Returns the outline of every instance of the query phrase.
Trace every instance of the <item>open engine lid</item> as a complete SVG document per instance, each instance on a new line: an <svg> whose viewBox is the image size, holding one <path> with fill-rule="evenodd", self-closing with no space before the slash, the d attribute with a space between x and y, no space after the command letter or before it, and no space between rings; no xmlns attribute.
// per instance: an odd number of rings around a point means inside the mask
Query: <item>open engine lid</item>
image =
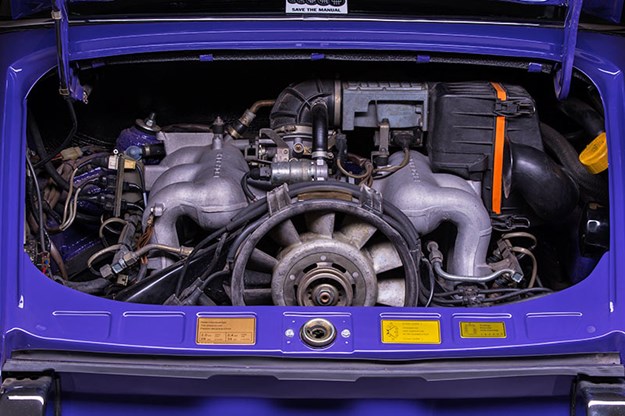
<svg viewBox="0 0 625 416"><path fill-rule="evenodd" d="M284 12L286 4L291 3L295 5L325 4L329 1L277 0L262 2L257 2L242 0L235 2L216 0L202 2L195 0L188 0L181 2L176 2L176 7L169 12L174 14L182 10L212 12L213 10L220 11L225 7L238 12L250 11L254 12L263 11ZM172 2L136 0L129 1L123 0L66 0L77 6L91 7L94 14L102 15L117 11L124 14L136 16L138 8L145 15L157 10L161 14L167 11L167 6L161 7L159 3L170 5ZM622 20L624 0L585 0L583 7L583 12L616 23ZM489 8L495 3L508 3L512 8L519 5L534 6L554 6L559 7L571 5L575 0L477 0L462 9L474 9L476 15L480 14L490 19L497 16L479 9L482 4ZM26 17L49 10L54 0L6 0L7 5L10 9L10 15L13 19L17 19ZM349 6L349 13L358 9L365 11L372 8L369 3L383 3L387 11L392 11L392 6L388 6L386 2L373 2L369 0L348 0L344 1L336 0L337 4ZM409 1L410 5L420 10L427 5L428 1ZM441 13L447 16L448 12L444 11ZM394 2L400 4L403 0ZM335 2L329 2L331 6Z"/></svg>
<svg viewBox="0 0 625 416"><path fill-rule="evenodd" d="M571 82L578 27L584 0L494 0L490 2L486 1L482 3L514 3L528 5L544 5L564 7L566 12L562 28L563 32L561 52L559 62L554 71L554 85L558 99L565 99L568 95ZM86 0L52 0L52 17L54 21L57 39L58 57L58 68L60 83L59 91L61 95L69 97L74 100L87 102L89 90L82 85L70 65L71 57L69 34L69 23L70 15L67 8L72 3L86 3ZM303 0L285 0L285 12L292 11L293 1L306 2ZM104 3L113 4L118 0L90 0L89 3ZM335 0L341 3L340 10L347 9L349 0ZM25 6L32 3L26 3L21 0L13 0L14 3ZM622 5L624 0L613 0ZM39 1L36 7L44 7ZM248 10L242 7L241 10Z"/></svg>

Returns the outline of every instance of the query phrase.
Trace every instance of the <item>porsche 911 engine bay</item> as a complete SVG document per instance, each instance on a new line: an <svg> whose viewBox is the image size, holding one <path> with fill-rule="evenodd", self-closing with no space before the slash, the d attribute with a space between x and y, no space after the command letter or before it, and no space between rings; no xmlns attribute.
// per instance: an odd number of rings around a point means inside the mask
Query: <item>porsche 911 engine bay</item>
<svg viewBox="0 0 625 416"><path fill-rule="evenodd" d="M251 90L252 99L228 95L223 87L210 85L219 92L180 105L207 101L210 111L173 120L181 111L158 86L164 73L148 75L150 88L116 108L114 101L126 99L106 90L106 68L92 67L94 88L87 105L60 101L55 111L42 111L49 90L42 86L31 94L28 134L26 251L43 274L68 288L120 301L172 305L392 306L399 307L485 307L546 296L583 280L609 246L606 140L601 109L591 88L578 79L580 94L557 104L529 82L501 77L491 70L486 78L451 76L407 77L374 70L351 78L348 70L335 75L286 72L267 81L272 87ZM50 139L64 129L71 131L61 139ZM116 122L107 122L106 114L116 113ZM196 93L181 87L189 97Z"/></svg>

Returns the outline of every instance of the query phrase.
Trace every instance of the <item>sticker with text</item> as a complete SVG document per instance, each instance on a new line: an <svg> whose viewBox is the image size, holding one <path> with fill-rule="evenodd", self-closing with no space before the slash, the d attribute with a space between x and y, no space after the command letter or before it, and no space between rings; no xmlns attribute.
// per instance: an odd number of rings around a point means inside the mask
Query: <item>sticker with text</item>
<svg viewBox="0 0 625 416"><path fill-rule="evenodd" d="M441 339L440 322L437 320L381 320L382 338L382 343L407 344L441 344Z"/></svg>
<svg viewBox="0 0 625 416"><path fill-rule="evenodd" d="M506 338L506 328L504 322L481 322L478 321L474 322L460 322L460 333L462 338Z"/></svg>
<svg viewBox="0 0 625 416"><path fill-rule="evenodd" d="M348 9L347 0L286 0L286 13L299 14L348 14Z"/></svg>
<svg viewBox="0 0 625 416"><path fill-rule="evenodd" d="M234 318L226 317L222 318L218 317L200 317L197 321L196 343L199 345L254 345L256 340L256 320L252 317L241 317Z"/></svg>

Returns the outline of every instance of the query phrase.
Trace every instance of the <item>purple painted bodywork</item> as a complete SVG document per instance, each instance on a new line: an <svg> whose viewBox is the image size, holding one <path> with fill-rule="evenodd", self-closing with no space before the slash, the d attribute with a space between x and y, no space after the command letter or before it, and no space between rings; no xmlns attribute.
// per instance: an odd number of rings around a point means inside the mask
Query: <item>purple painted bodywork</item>
<svg viewBox="0 0 625 416"><path fill-rule="evenodd" d="M23 242L26 96L34 83L57 64L53 30L4 33L0 37L0 69L6 76L0 108L3 118L1 123L0 162L2 169L0 180L0 277L2 359L8 358L15 349L54 349L99 352L202 355L237 355L393 359L544 355L572 353L625 352L624 280L625 260L619 253L625 252L624 148L625 84L625 39L588 32L579 32L574 65L597 85L605 106L610 161L611 251L605 254L591 275L576 286L540 299L484 309L461 308L377 308L183 307L138 305L105 300L73 291L43 277L22 251ZM267 22L233 21L72 26L69 46L71 60L147 52L196 50L200 56L216 50L305 49L320 53L324 50L380 50L489 55L523 58L532 61L562 61L562 29L512 25L369 22L279 21ZM200 346L195 343L197 317L204 316L254 316L257 324L257 343L252 346ZM430 345L382 344L380 322L381 318L441 320L441 344ZM310 350L297 337L290 339L284 335L286 329L296 329L305 314L325 317L352 334L348 338L340 337L326 350ZM460 320L505 321L508 334L506 339L470 339L459 337Z"/></svg>
<svg viewBox="0 0 625 416"><path fill-rule="evenodd" d="M584 11L589 14L615 22L620 22L623 10L623 0L586 0L584 3ZM15 19L23 18L50 9L51 1L47 0L30 0L26 2L23 0L11 0L11 17ZM567 3L562 0L502 0L512 3L529 4L546 6L550 5L559 6ZM69 0L69 3L76 3L86 1L84 0ZM93 2L109 0L86 0Z"/></svg>
<svg viewBox="0 0 625 416"><path fill-rule="evenodd" d="M603 0L584 0L584 11L590 14L601 17L614 22L618 22L622 21L624 1L607 2Z"/></svg>
<svg viewBox="0 0 625 416"><path fill-rule="evenodd" d="M430 400L426 401L408 400L272 400L253 398L240 399L228 398L208 399L186 398L162 398L147 400L142 398L114 397L71 395L66 398L67 405L62 409L65 416L82 415L99 416L112 415L136 415L167 416L174 414L187 415L199 415L284 416L290 415L321 416L378 416L382 415L405 416L427 416L432 415L443 416L466 415L472 414L484 416L517 416L534 415L565 416L569 415L569 403L565 397L527 400Z"/></svg>

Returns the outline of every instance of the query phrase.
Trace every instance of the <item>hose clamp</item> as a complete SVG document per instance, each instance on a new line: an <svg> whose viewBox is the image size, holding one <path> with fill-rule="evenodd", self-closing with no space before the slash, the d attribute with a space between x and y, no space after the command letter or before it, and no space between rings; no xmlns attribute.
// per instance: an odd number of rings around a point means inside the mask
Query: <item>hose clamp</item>
<svg viewBox="0 0 625 416"><path fill-rule="evenodd" d="M291 205L291 199L289 195L289 189L286 183L268 192L266 198L268 206L269 211L269 215L272 216L276 213L281 211Z"/></svg>
<svg viewBox="0 0 625 416"><path fill-rule="evenodd" d="M360 201L361 207L377 215L377 216L381 216L383 212L382 194L378 191L365 185L361 185Z"/></svg>

